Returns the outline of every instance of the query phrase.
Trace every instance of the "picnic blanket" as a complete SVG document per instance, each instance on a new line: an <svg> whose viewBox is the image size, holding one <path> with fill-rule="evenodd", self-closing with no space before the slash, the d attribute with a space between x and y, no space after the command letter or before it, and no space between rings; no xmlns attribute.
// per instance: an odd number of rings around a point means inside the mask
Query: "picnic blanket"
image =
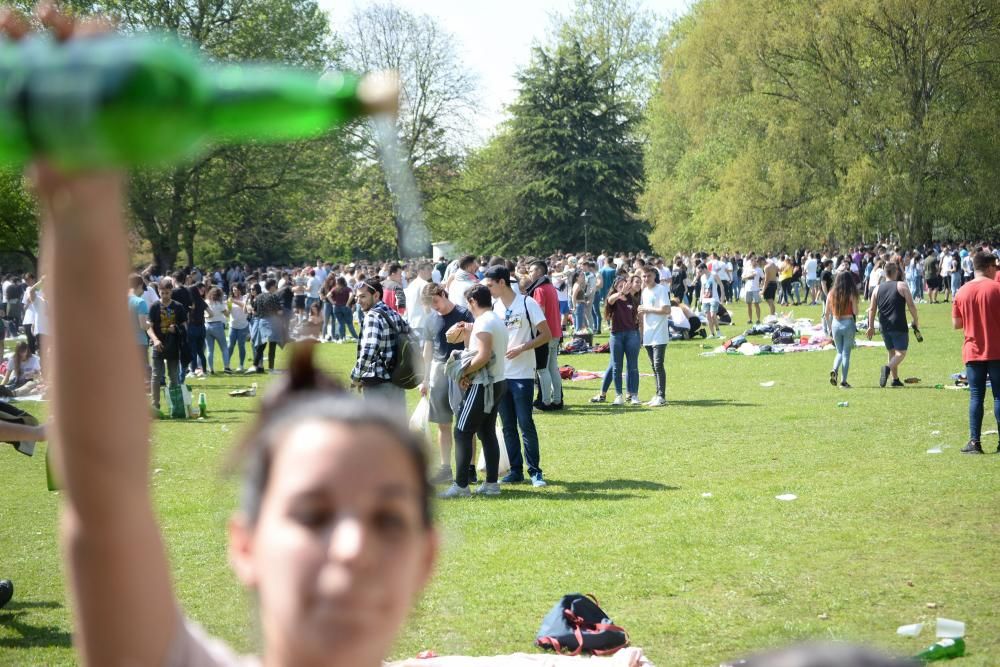
<svg viewBox="0 0 1000 667"><path fill-rule="evenodd" d="M385 667L559 667L575 665L600 665L606 667L654 667L652 662L645 656L641 648L627 647L608 657L594 657L515 653L515 654L495 656L436 656L424 658L416 658L395 662L387 663Z"/></svg>

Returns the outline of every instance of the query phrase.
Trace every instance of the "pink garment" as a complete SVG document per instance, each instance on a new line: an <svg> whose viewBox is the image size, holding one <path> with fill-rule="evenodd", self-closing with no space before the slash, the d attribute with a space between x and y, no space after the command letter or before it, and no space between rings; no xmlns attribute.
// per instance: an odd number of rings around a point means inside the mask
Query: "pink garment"
<svg viewBox="0 0 1000 667"><path fill-rule="evenodd" d="M415 658L397 662L388 663L385 667L560 667L576 665L592 665L596 667L654 667L652 663L645 656L641 648L627 647L608 657L567 656L554 654L530 654L518 653L509 655L472 657L468 656L446 656L421 659Z"/></svg>

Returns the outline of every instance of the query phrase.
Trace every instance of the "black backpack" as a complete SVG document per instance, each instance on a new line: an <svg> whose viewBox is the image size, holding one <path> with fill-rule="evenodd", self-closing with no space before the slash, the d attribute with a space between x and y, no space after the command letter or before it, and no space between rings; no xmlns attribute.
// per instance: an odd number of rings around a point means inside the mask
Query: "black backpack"
<svg viewBox="0 0 1000 667"><path fill-rule="evenodd" d="M568 651L570 655L578 655L582 652L598 655L609 655L628 645L629 641L627 633L623 628L616 626L599 605L593 596L576 593L564 596L550 611L543 620L535 642L538 647L559 652Z"/></svg>
<svg viewBox="0 0 1000 667"><path fill-rule="evenodd" d="M398 326L397 319L391 316L383 316L389 326L397 335L397 347L395 351L393 367L390 372L391 383L404 389L412 389L418 386L423 382L425 374L422 351L422 346L418 337L404 321L398 320L403 326Z"/></svg>

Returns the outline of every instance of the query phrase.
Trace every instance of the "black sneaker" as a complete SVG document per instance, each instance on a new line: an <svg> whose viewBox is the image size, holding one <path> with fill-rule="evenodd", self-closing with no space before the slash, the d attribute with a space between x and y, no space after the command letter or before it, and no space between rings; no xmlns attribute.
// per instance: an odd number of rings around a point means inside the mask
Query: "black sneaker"
<svg viewBox="0 0 1000 667"><path fill-rule="evenodd" d="M880 375L879 386L883 388L886 386L888 379L890 375L891 371L888 365L884 365L881 369Z"/></svg>
<svg viewBox="0 0 1000 667"><path fill-rule="evenodd" d="M13 597L14 589L12 581L8 580L0 580L0 608L4 607Z"/></svg>
<svg viewBox="0 0 1000 667"><path fill-rule="evenodd" d="M838 374L836 370L831 370L829 374L830 382L831 385L835 387L837 386L837 378Z"/></svg>
<svg viewBox="0 0 1000 667"><path fill-rule="evenodd" d="M470 484L474 483L478 483L477 470L475 465L469 465L469 474L468 476Z"/></svg>
<svg viewBox="0 0 1000 667"><path fill-rule="evenodd" d="M564 409L564 404L562 400L558 402L553 402L549 407L550 410L555 411L559 411Z"/></svg>
<svg viewBox="0 0 1000 667"><path fill-rule="evenodd" d="M985 454L979 442L972 440L970 440L964 448L959 451L965 454Z"/></svg>
<svg viewBox="0 0 1000 667"><path fill-rule="evenodd" d="M905 387L905 385L902 381L897 378L894 378L891 384L891 387Z"/></svg>
<svg viewBox="0 0 1000 667"><path fill-rule="evenodd" d="M450 484L453 480L450 466L441 465L437 473L430 478L430 482L433 484Z"/></svg>
<svg viewBox="0 0 1000 667"><path fill-rule="evenodd" d="M503 484L521 483L525 481L524 474L520 472L510 471L504 477L500 479L500 483Z"/></svg>
<svg viewBox="0 0 1000 667"><path fill-rule="evenodd" d="M840 387L844 389L848 389L852 388L850 384L848 382L844 381L840 383Z"/></svg>

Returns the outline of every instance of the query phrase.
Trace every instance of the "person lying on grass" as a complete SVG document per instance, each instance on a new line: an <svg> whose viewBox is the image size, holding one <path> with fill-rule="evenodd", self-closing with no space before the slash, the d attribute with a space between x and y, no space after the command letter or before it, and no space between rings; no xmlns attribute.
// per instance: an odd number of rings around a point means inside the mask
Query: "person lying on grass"
<svg viewBox="0 0 1000 667"><path fill-rule="evenodd" d="M39 161L30 174L41 205L43 262L51 271L54 332L52 352L55 465L63 485L62 532L73 600L76 649L85 665L310 665L369 667L380 665L413 603L430 576L439 542L431 522L423 452L405 426L381 415L389 414L338 392L332 382L313 368L308 348L295 354L281 393L268 400L242 450L246 466L241 508L229 524L229 556L239 579L256 594L264 647L260 660L242 658L186 621L175 596L164 546L152 505L149 484L149 422L141 386L143 375L138 355L120 355L135 342L131 322L118 288L128 275L124 174L99 172L67 174ZM50 8L41 13L43 21L60 39L76 39L81 28ZM8 13L1 23L7 35L17 39L25 34L24 21ZM76 297L79 275L91 275L97 292L84 301ZM114 405L114 428L108 429L108 405ZM96 322L100 327L79 327L80 322Z"/></svg>

